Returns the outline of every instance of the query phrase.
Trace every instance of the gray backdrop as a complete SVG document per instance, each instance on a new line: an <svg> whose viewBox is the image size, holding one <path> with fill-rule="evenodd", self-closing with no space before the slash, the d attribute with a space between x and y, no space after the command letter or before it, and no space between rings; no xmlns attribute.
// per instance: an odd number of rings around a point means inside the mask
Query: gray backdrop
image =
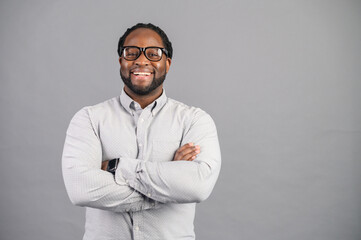
<svg viewBox="0 0 361 240"><path fill-rule="evenodd" d="M361 1L97 1L50 1L44 0L1 1L0 6L1 147L0 190L0 240L81 239L84 227L84 209L70 205L61 176L61 155L67 126L73 114L83 106L96 104L119 94L122 87L116 51L118 38L127 28L138 22L151 22L162 27L166 31L174 45L174 58L165 86L168 96L194 106L201 107L212 115L217 125L221 144L223 164L219 180L210 198L198 205L195 224L197 239L217 240L221 239L268 240L361 240L361 234L361 49Z"/></svg>

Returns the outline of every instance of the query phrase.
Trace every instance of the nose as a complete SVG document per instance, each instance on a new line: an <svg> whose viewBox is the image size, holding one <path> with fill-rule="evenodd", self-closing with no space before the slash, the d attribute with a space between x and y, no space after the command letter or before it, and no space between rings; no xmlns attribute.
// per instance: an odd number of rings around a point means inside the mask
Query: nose
<svg viewBox="0 0 361 240"><path fill-rule="evenodd" d="M145 66L149 65L150 61L145 57L145 52L143 52L145 51L141 52L140 56L135 60L135 64L138 65Z"/></svg>

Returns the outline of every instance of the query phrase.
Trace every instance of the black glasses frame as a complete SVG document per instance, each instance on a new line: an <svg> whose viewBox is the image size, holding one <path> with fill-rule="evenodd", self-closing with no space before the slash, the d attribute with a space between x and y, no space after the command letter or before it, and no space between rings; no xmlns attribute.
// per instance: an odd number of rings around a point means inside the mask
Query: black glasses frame
<svg viewBox="0 0 361 240"><path fill-rule="evenodd" d="M123 56L125 60L132 61L134 61L139 58L142 53L143 53L146 58L150 61L156 62L161 60L163 56L163 53L159 60L155 60L149 59L147 55L145 53L146 50L150 48L157 48L161 50L167 57L168 55L168 51L164 48L153 46L151 46L143 48L136 46L123 46L121 49L120 56ZM139 50L139 54L138 55L135 59L131 60L128 60L128 59L124 57L124 50L127 48L137 48Z"/></svg>

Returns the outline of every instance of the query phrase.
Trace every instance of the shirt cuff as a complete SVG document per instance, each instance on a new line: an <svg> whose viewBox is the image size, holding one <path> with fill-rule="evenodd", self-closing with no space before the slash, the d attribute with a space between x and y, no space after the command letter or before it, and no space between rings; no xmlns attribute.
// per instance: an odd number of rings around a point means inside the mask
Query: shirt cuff
<svg viewBox="0 0 361 240"><path fill-rule="evenodd" d="M119 161L118 166L115 173L115 180L117 184L124 185L124 184L130 186L135 189L136 189L137 184L136 177L140 160L136 159L126 158L120 158Z"/></svg>
<svg viewBox="0 0 361 240"><path fill-rule="evenodd" d="M144 195L149 198L154 199L154 191L150 185L151 181L149 177L149 171L147 174L147 170L145 166L145 162L143 160L128 158L120 158L117 170L116 171L115 180L118 184L123 182L132 188L136 190Z"/></svg>

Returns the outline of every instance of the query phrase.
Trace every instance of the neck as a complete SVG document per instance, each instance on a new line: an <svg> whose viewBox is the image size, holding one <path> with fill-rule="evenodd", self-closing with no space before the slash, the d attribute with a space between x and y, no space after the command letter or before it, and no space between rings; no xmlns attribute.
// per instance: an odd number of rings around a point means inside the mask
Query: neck
<svg viewBox="0 0 361 240"><path fill-rule="evenodd" d="M162 85L160 86L152 92L146 95L140 95L136 94L126 86L124 86L124 90L126 94L130 97L136 102L144 109L146 107L151 103L155 101L156 99L160 97L163 91L163 89Z"/></svg>

